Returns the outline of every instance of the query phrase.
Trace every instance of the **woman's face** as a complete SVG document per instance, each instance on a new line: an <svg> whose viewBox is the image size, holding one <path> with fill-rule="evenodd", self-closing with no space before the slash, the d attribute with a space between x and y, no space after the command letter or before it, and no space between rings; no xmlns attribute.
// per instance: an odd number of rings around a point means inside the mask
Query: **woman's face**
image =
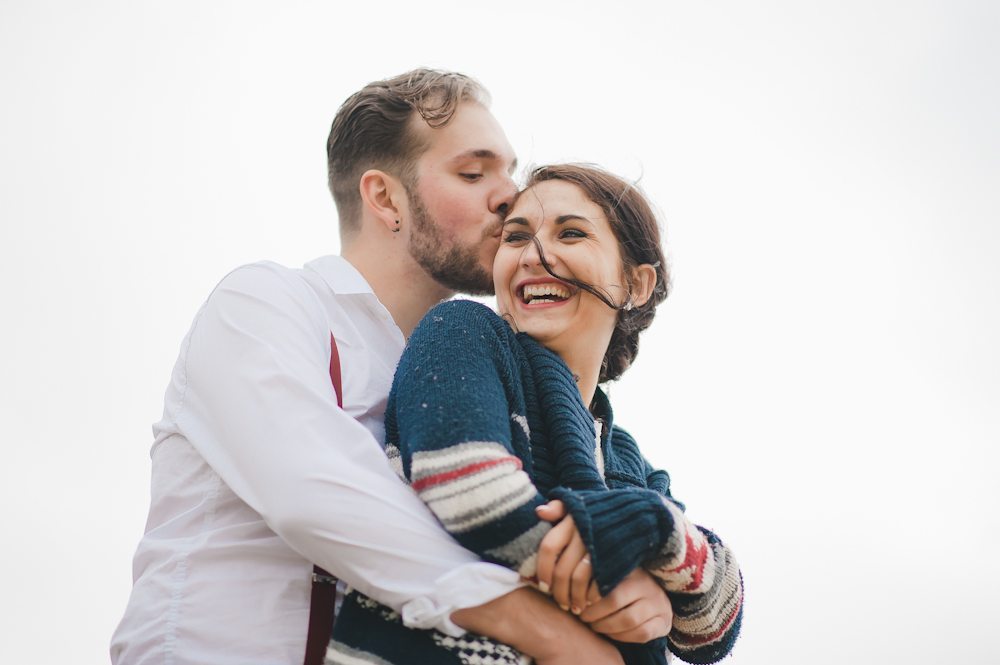
<svg viewBox="0 0 1000 665"><path fill-rule="evenodd" d="M619 244L602 209L587 197L579 187L566 181L550 180L534 185L520 195L504 223L500 246L494 262L493 275L499 310L513 319L516 330L527 333L548 348L566 357L566 352L581 344L603 344L600 350L602 357L617 320L617 312L591 294L551 276L542 265L532 235L539 239L546 260L556 275L581 281L607 293L613 302L623 303L627 294Z"/></svg>

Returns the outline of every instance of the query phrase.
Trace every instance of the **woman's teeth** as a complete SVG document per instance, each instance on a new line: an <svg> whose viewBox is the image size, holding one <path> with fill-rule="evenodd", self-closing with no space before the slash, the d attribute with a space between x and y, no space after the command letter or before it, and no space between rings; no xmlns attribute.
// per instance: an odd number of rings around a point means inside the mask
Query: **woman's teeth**
<svg viewBox="0 0 1000 665"><path fill-rule="evenodd" d="M525 304L536 302L554 302L566 299L570 297L570 293L568 289L561 285L553 283L545 284L532 284L524 286L522 292L522 299Z"/></svg>

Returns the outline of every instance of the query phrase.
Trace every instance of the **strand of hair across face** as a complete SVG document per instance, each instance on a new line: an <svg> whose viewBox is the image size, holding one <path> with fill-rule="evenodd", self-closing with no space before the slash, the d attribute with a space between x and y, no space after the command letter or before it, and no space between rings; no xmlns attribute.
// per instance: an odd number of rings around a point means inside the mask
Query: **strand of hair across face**
<svg viewBox="0 0 1000 665"><path fill-rule="evenodd" d="M628 303L631 301L631 294L628 295L624 304L619 305L614 302L611 295L608 291L599 288L577 279L563 277L555 273L545 257L542 245L536 235L532 235L531 240L535 246L539 256L540 263L549 275L561 281L568 283L581 289L589 293L597 298L603 303L610 308L617 311L625 311Z"/></svg>

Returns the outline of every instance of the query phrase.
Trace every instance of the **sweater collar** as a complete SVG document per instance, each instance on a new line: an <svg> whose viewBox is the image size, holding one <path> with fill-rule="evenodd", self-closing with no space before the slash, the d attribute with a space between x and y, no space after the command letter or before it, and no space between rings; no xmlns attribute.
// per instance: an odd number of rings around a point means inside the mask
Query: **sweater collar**
<svg viewBox="0 0 1000 665"><path fill-rule="evenodd" d="M613 428L613 411L609 399L604 391L598 386L595 392L594 398L591 407L591 412L594 418L602 421L603 425L601 440L603 446L607 441Z"/></svg>
<svg viewBox="0 0 1000 665"><path fill-rule="evenodd" d="M535 397L538 403L538 416L542 422L541 433L531 422L533 448L539 435L548 439L548 444L555 453L556 483L575 489L606 489L606 485L597 468L594 456L595 439L596 435L594 417L583 403L572 373L561 357L543 346L524 333L518 333L517 337L527 357L535 387ZM605 413L610 414L610 406L606 405Z"/></svg>

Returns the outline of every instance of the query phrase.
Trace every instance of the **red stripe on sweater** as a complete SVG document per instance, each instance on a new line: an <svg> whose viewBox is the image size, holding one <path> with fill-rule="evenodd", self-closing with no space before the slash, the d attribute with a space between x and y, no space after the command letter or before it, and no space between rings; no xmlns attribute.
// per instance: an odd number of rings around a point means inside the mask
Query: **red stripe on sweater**
<svg viewBox="0 0 1000 665"><path fill-rule="evenodd" d="M684 589L684 591L693 591L699 588L702 584L705 566L708 555L708 543L703 538L700 547L696 547L690 533L685 531L686 548L685 559L681 564L667 571L670 573L675 573L689 567L695 569L692 580Z"/></svg>
<svg viewBox="0 0 1000 665"><path fill-rule="evenodd" d="M452 481L488 468L502 464L513 464L517 470L522 469L522 463L520 459L514 456L505 456L505 457L497 459L474 463L451 471L441 473L426 477L412 483L412 487L416 492L426 488Z"/></svg>

